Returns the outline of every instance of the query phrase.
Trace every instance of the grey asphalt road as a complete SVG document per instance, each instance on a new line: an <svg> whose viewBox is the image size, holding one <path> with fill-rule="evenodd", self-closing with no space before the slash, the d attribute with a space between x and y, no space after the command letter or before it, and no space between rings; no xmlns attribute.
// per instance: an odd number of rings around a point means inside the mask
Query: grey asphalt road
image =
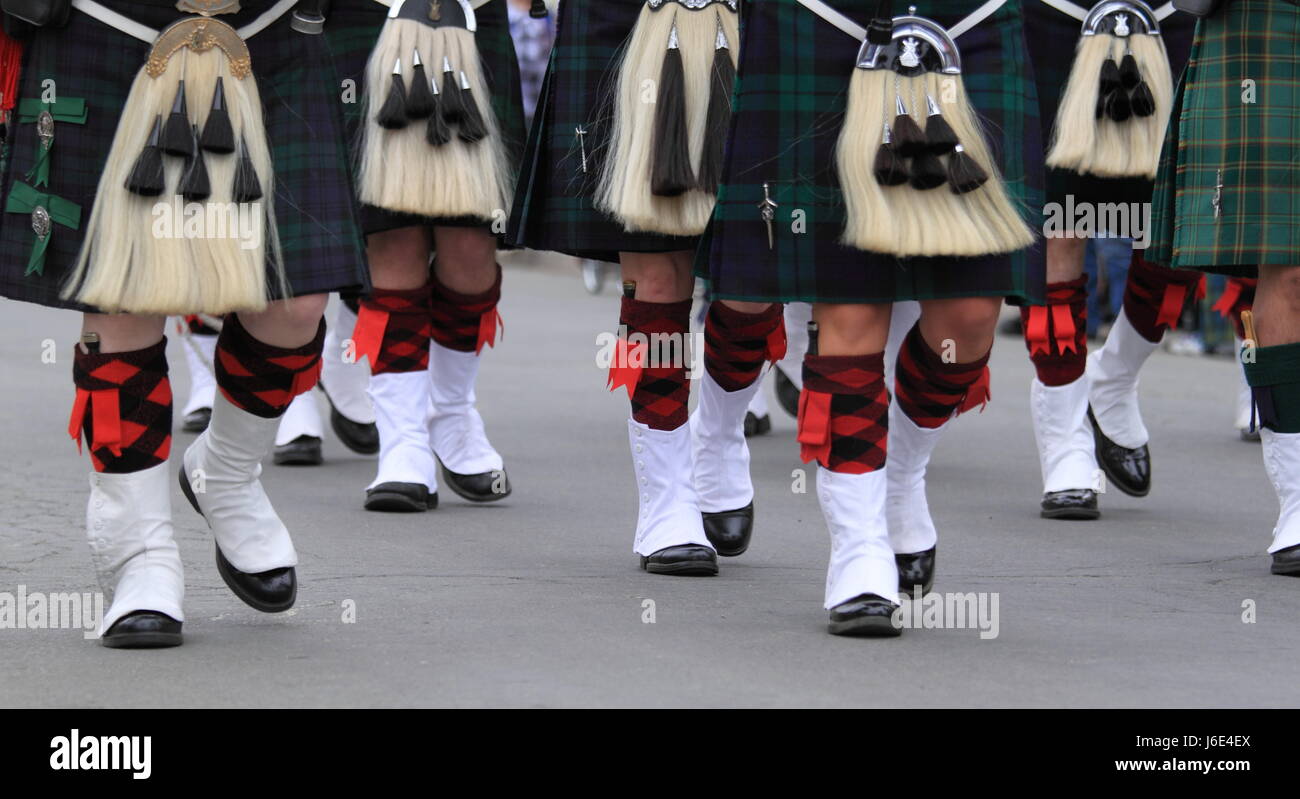
<svg viewBox="0 0 1300 799"><path fill-rule="evenodd" d="M471 506L444 490L440 509L420 515L367 514L360 504L375 463L327 439L323 467L266 467L265 482L301 553L299 605L286 615L265 616L241 604L220 582L207 529L174 489L172 501L188 578L186 645L173 651L112 651L70 629L0 629L0 706L1264 706L1297 704L1291 685L1300 659L1300 580L1270 576L1265 551L1277 508L1256 445L1240 442L1231 425L1235 366L1230 360L1154 355L1141 388L1154 459L1154 489L1145 500L1106 493L1103 520L1092 523L1045 521L1038 517L1039 476L1026 407L1031 368L1020 340L999 337L993 357L993 404L959 419L940 445L931 469L930 500L940 532L938 592L997 592L999 635L986 641L974 629L914 629L891 641L829 637L821 604L829 542L813 492L791 491L798 460L791 419L773 405L773 433L752 442L758 518L753 547L711 579L647 576L631 552L636 505L625 435L626 398L608 394L594 360L596 332L614 327L617 299L585 294L575 269L509 268L504 299L505 339L486 359L478 392L491 437L506 458L515 494L497 505ZM87 464L65 436L76 315L0 300L0 361L5 389L0 397L0 593L96 590L83 534ZM187 381L178 341L170 347L178 396ZM55 363L41 359L46 339L57 342ZM177 433L177 454L190 437Z"/></svg>

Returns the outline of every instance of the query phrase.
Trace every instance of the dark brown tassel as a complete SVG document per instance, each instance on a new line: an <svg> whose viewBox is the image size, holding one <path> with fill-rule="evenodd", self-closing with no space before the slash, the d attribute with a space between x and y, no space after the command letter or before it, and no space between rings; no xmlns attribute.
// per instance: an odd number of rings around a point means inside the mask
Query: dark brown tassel
<svg viewBox="0 0 1300 799"><path fill-rule="evenodd" d="M458 137L467 144L473 144L485 138L488 134L487 128L465 73L461 71L460 76L460 85L458 90L463 108L463 113L458 132Z"/></svg>
<svg viewBox="0 0 1300 799"><path fill-rule="evenodd" d="M1149 117L1155 113L1155 99L1147 84L1143 81L1138 83L1130 97L1131 110L1134 115L1140 117Z"/></svg>
<svg viewBox="0 0 1300 799"><path fill-rule="evenodd" d="M885 186L897 186L908 182L909 178L906 166L894 147L889 126L885 124L884 129L884 138L880 147L877 152L873 167L873 173L878 183Z"/></svg>
<svg viewBox="0 0 1300 799"><path fill-rule="evenodd" d="M1133 91L1142 80L1141 72L1134 56L1130 53L1126 53L1123 57L1118 72L1120 85L1127 91Z"/></svg>
<svg viewBox="0 0 1300 799"><path fill-rule="evenodd" d="M451 66L448 58L444 56L443 65L443 79L441 89L441 108L444 121L449 126L459 125L465 114L462 95L459 88L456 73Z"/></svg>
<svg viewBox="0 0 1300 799"><path fill-rule="evenodd" d="M947 172L938 156L927 152L912 159L910 174L910 185L917 190L930 190L942 185L947 181Z"/></svg>
<svg viewBox="0 0 1300 799"><path fill-rule="evenodd" d="M192 126L192 137L196 145L194 155L189 161L180 182L179 191L186 202L199 202L207 199L210 195L210 181L201 150L197 145L199 136L197 126Z"/></svg>
<svg viewBox="0 0 1300 799"><path fill-rule="evenodd" d="M962 194L975 190L984 184L989 178L988 173L958 144L950 155L948 161L948 180L952 192L956 194Z"/></svg>
<svg viewBox="0 0 1300 799"><path fill-rule="evenodd" d="M1108 95L1112 92L1120 88L1120 70L1113 58L1107 58L1103 63L1100 72L1099 80L1100 84L1100 91L1102 95Z"/></svg>
<svg viewBox="0 0 1300 799"><path fill-rule="evenodd" d="M232 196L236 203L254 202L262 197L262 189L255 169L248 154L247 142L241 135L239 159L235 174Z"/></svg>
<svg viewBox="0 0 1300 799"><path fill-rule="evenodd" d="M1118 90L1111 93L1106 104L1106 112L1108 117L1116 122L1124 122L1132 116L1132 110L1128 95L1125 91Z"/></svg>
<svg viewBox="0 0 1300 799"><path fill-rule="evenodd" d="M433 98L433 107L426 126L426 141L431 145L437 147L444 145L451 140L452 133L443 116L441 95L438 90L436 83L430 80L431 97Z"/></svg>
<svg viewBox="0 0 1300 799"><path fill-rule="evenodd" d="M390 87L387 98L377 114L376 119L377 124L386 129L402 129L407 125L406 100L406 87L401 74L400 59L395 63L391 78Z"/></svg>
<svg viewBox="0 0 1300 799"><path fill-rule="evenodd" d="M663 62L653 122L651 184L652 193L657 196L678 197L695 186L695 177L692 173L686 115L684 66L678 44L677 28L674 24Z"/></svg>
<svg viewBox="0 0 1300 799"><path fill-rule="evenodd" d="M191 133L191 124L188 118L187 102L184 81L180 80L170 113L163 127L160 143L163 152L173 156L188 157L193 155L194 142Z"/></svg>
<svg viewBox="0 0 1300 799"><path fill-rule="evenodd" d="M933 99L927 94L926 98L928 109L925 131L929 151L934 154L941 155L951 152L959 144L959 140L955 132L943 117L939 108Z"/></svg>
<svg viewBox="0 0 1300 799"><path fill-rule="evenodd" d="M405 115L408 120L426 119L433 112L436 102L430 89L430 84L417 51L413 53L412 80L406 100Z"/></svg>
<svg viewBox="0 0 1300 799"><path fill-rule="evenodd" d="M231 122L227 111L222 78L218 76L210 110L198 143L202 149L212 153L227 154L234 152L235 144Z"/></svg>
<svg viewBox="0 0 1300 799"><path fill-rule="evenodd" d="M722 175L725 143L728 133L731 114L731 95L736 75L735 69L724 33L719 26L710 83L710 95L706 120L705 137L698 178L699 189L710 194L716 194Z"/></svg>
<svg viewBox="0 0 1300 799"><path fill-rule="evenodd" d="M929 151L928 141L924 133L919 126L908 113L901 97L896 97L896 105L897 113L892 126L894 147L901 156L910 158L919 156Z"/></svg>
<svg viewBox="0 0 1300 799"><path fill-rule="evenodd" d="M125 188L135 194L149 197L161 195L164 190L164 168L162 154L159 145L162 125L161 116L156 116L151 132L126 181Z"/></svg>

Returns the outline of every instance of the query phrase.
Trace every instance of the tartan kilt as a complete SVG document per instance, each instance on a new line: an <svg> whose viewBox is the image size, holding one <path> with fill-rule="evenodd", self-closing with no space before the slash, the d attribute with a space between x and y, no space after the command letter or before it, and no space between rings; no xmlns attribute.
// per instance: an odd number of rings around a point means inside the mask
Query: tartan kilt
<svg viewBox="0 0 1300 799"><path fill-rule="evenodd" d="M1061 98L1067 84L1082 26L1080 21L1038 0L1024 0L1027 41L1037 86L1044 145L1050 147L1052 131ZM1076 204L1147 202L1151 196L1154 181L1143 177L1123 178L1106 178L1078 173L1071 170L1046 167L1046 202L1064 204L1068 195L1072 195ZM1196 18L1181 12L1175 12L1160 23L1161 34L1175 82L1188 59ZM1088 8L1103 0L1079 0L1078 5ZM1148 0L1148 5L1160 5L1156 0Z"/></svg>
<svg viewBox="0 0 1300 799"><path fill-rule="evenodd" d="M1300 115L1300 7L1289 0L1237 0L1200 23L1187 69L1178 89L1153 198L1153 241L1146 258L1173 266L1238 276L1254 276L1257 264L1300 265ZM1254 102L1246 102L1245 80L1254 81ZM1215 209L1216 193L1219 197L1219 213Z"/></svg>
<svg viewBox="0 0 1300 799"><path fill-rule="evenodd" d="M719 200L697 260L697 273L710 277L714 296L736 300L871 303L976 296L1004 296L1017 303L1041 301L1045 288L1045 266L1041 243L1015 253L970 258L934 257L898 258L851 248L839 243L845 223L845 209L836 171L835 151L860 44L793 0L763 0L745 5L737 95ZM961 51L964 86L980 118L1014 204L1022 207L1032 229L1041 230L1043 156L1036 98L1022 32L1019 0L1012 0L956 41ZM950 28L982 3L977 0L928 0L917 12ZM864 25L874 11L876 0L838 0L832 6ZM772 250L759 209L765 181L777 206ZM806 230L794 233L792 211L803 211Z"/></svg>
<svg viewBox="0 0 1300 799"><path fill-rule="evenodd" d="M517 165L522 155L526 132L518 62L509 30L507 0L490 0L475 11L477 26L475 39L491 94L491 102L511 165ZM351 144L354 172L358 157L365 110L363 99L366 64L386 19L389 7L372 0L336 0L330 7L325 33L339 79L355 81L355 101L343 103L348 140ZM477 218L441 218L433 220L417 215L395 212L361 203L361 214L364 231L368 234L399 228L431 224L488 228L491 224Z"/></svg>
<svg viewBox="0 0 1300 799"><path fill-rule="evenodd" d="M247 41L262 103L275 173L275 212L285 271L293 295L368 289L369 280L356 204L350 181L337 86L323 37L296 33L290 29L290 12ZM48 184L40 190L80 205L81 230L54 224L42 272L24 276L35 239L28 214L0 212L0 296L56 307L92 309L60 299L59 293L76 260L104 165L132 82L146 59L150 46L73 9L67 27L37 29L26 43L18 97L41 98L43 81L54 80L57 100L76 98L86 101L85 124L56 121ZM16 123L10 125L11 155L5 175L0 176L0 209L7 202L10 189L32 168L39 146L34 123ZM163 1L98 0L103 5L157 30L185 17ZM244 0L241 12L219 18L235 27L247 24L272 4L271 0ZM207 103L210 98L191 98L187 101Z"/></svg>
<svg viewBox="0 0 1300 799"><path fill-rule="evenodd" d="M510 244L615 262L620 251L651 252L695 250L699 238L624 231L622 225L593 206L603 152L607 150L619 56L638 19L644 0L562 0L558 8L556 39L531 129L507 235ZM585 145L581 145L575 129L586 127ZM582 150L586 152L587 170L583 170Z"/></svg>

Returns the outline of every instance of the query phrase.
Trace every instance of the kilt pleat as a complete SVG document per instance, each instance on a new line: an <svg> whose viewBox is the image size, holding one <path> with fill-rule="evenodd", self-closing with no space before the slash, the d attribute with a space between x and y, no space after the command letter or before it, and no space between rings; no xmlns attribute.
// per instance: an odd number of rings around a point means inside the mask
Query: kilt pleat
<svg viewBox="0 0 1300 799"><path fill-rule="evenodd" d="M1050 146L1051 134L1061 98L1068 80L1081 30L1081 22L1038 0L1024 0L1026 37L1037 85L1044 146ZM1152 193L1153 181L1145 178L1110 178L1081 174L1069 170L1046 167L1046 202L1064 204L1068 195L1073 196L1075 204L1147 202ZM1160 23L1161 33L1175 82L1188 60L1196 18L1181 12L1175 12ZM1078 5L1088 8L1103 0L1077 0Z"/></svg>
<svg viewBox="0 0 1300 799"><path fill-rule="evenodd" d="M507 0L491 0L475 10L477 25L475 39L491 95L491 102L511 165L517 165L521 159L526 136L519 66L509 30ZM388 7L373 0L336 0L331 5L325 34L340 80L350 80L355 88L354 101L343 103L343 112L351 154L351 164L355 169L365 110L362 93L365 82L365 66L386 19ZM367 234L404 227L431 224L487 228L483 220L476 218L426 218L361 204L362 227Z"/></svg>
<svg viewBox="0 0 1300 799"><path fill-rule="evenodd" d="M1153 198L1153 241L1146 258L1173 266L1240 276L1254 276L1258 264L1289 265L1300 263L1300 111L1300 6L1286 0L1237 0L1199 25L1187 70L1179 86Z"/></svg>
<svg viewBox="0 0 1300 799"><path fill-rule="evenodd" d="M350 181L337 81L324 38L292 32L287 14L248 41L275 167L275 211L285 270L294 295L367 289L369 282L357 209ZM51 79L59 97L85 99L86 123L56 122L48 186L42 189L80 206L83 230L92 208L98 183L131 83L147 56L149 46L74 9L66 28L38 29L26 43L19 97L38 99ZM0 296L57 307L80 307L57 296L81 249L82 231L55 225L41 274L24 275L35 238L26 215L6 212L0 228ZM38 144L34 123L10 126L11 159L0 181L0 208L13 186L34 165ZM159 30L184 16L163 4L98 0L115 11ZM245 0L241 12L220 18L235 27L248 23L271 4L270 0Z"/></svg>
<svg viewBox="0 0 1300 799"><path fill-rule="evenodd" d="M865 303L974 296L1006 296L1016 303L1041 301L1044 290L1044 265L1041 242L1017 253L969 258L896 258L840 245L846 214L835 168L835 151L859 43L792 0L759 0L746 5L742 23L741 64L723 182L713 220L701 249L696 271L710 278L714 296L739 300ZM956 41L962 53L964 86L985 127L986 135L1014 203L1022 207L1032 229L1041 230L1043 154L1035 90L1022 32L1019 0L1013 0ZM917 4L919 13L950 27L981 4L976 0L933 0ZM759 211L765 182L778 206L773 249ZM877 6L874 0L838 0L831 5L864 24Z"/></svg>
<svg viewBox="0 0 1300 799"><path fill-rule="evenodd" d="M652 252L695 250L698 238L626 232L619 223L594 207L594 196L603 154L608 148L609 128L619 55L638 18L644 0L562 0L558 10L556 40L531 131L506 239L515 245L617 262L619 251ZM587 131L579 142L578 127ZM583 170L583 149L586 153L587 169Z"/></svg>

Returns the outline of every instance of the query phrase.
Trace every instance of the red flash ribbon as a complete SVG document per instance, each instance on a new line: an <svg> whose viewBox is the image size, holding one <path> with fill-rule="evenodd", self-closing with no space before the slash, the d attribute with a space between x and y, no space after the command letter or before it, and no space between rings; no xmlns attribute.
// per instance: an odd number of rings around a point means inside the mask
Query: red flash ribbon
<svg viewBox="0 0 1300 799"><path fill-rule="evenodd" d="M1025 335L1030 347L1030 353L1031 357L1041 352L1045 354L1050 354L1050 345L1048 329L1048 306L1031 306L1028 310L1028 316L1025 326Z"/></svg>
<svg viewBox="0 0 1300 799"><path fill-rule="evenodd" d="M639 382L644 365L645 347L641 342L630 344L626 339L620 338L617 343L613 359L610 364L607 381L607 386L610 391L614 391L625 385L630 400Z"/></svg>
<svg viewBox="0 0 1300 799"><path fill-rule="evenodd" d="M968 389L962 403L957 411L959 415L979 406L981 414L991 399L990 380L990 369L986 365L978 378Z"/></svg>
<svg viewBox="0 0 1300 799"><path fill-rule="evenodd" d="M1241 296L1243 288L1241 283L1235 280L1229 280L1226 285L1222 294L1212 307L1215 312L1219 313L1222 318L1228 318L1232 313Z"/></svg>
<svg viewBox="0 0 1300 799"><path fill-rule="evenodd" d="M311 390L318 382L322 367L322 359L317 356L311 366L295 373L291 388L291 398Z"/></svg>
<svg viewBox="0 0 1300 799"><path fill-rule="evenodd" d="M122 439L119 396L117 389L90 390L78 388L68 428L69 435L77 444L79 453L81 449L81 434L87 410L91 411L93 426L93 440L89 443L92 450L107 446L114 456L120 456Z"/></svg>
<svg viewBox="0 0 1300 799"><path fill-rule="evenodd" d="M1056 342L1058 354L1063 355L1068 351L1077 352L1076 337L1076 328L1071 307L1067 304L1057 304L1051 306L1052 324Z"/></svg>
<svg viewBox="0 0 1300 799"><path fill-rule="evenodd" d="M815 460L825 466L829 463L831 438L830 433L830 413L832 394L814 391L805 388L800 395L797 420L797 440L801 445L800 457L804 463Z"/></svg>
<svg viewBox="0 0 1300 799"><path fill-rule="evenodd" d="M777 326L768 334L766 342L766 350L767 360L774 363L784 358L787 352L788 341L784 323L784 320L780 320Z"/></svg>
<svg viewBox="0 0 1300 799"><path fill-rule="evenodd" d="M1167 284L1165 288L1162 300L1155 323L1157 327L1163 325L1171 329L1176 326L1187 295L1187 285Z"/></svg>
<svg viewBox="0 0 1300 799"><path fill-rule="evenodd" d="M494 307L481 315L475 353L479 354L485 345L495 348L498 325L500 328L502 336L504 335L504 323L498 309Z"/></svg>
<svg viewBox="0 0 1300 799"><path fill-rule="evenodd" d="M372 307L363 303L360 307L354 329L351 337L353 341L355 360L359 362L362 357L368 357L371 371L377 367L384 334L388 323L389 313Z"/></svg>

